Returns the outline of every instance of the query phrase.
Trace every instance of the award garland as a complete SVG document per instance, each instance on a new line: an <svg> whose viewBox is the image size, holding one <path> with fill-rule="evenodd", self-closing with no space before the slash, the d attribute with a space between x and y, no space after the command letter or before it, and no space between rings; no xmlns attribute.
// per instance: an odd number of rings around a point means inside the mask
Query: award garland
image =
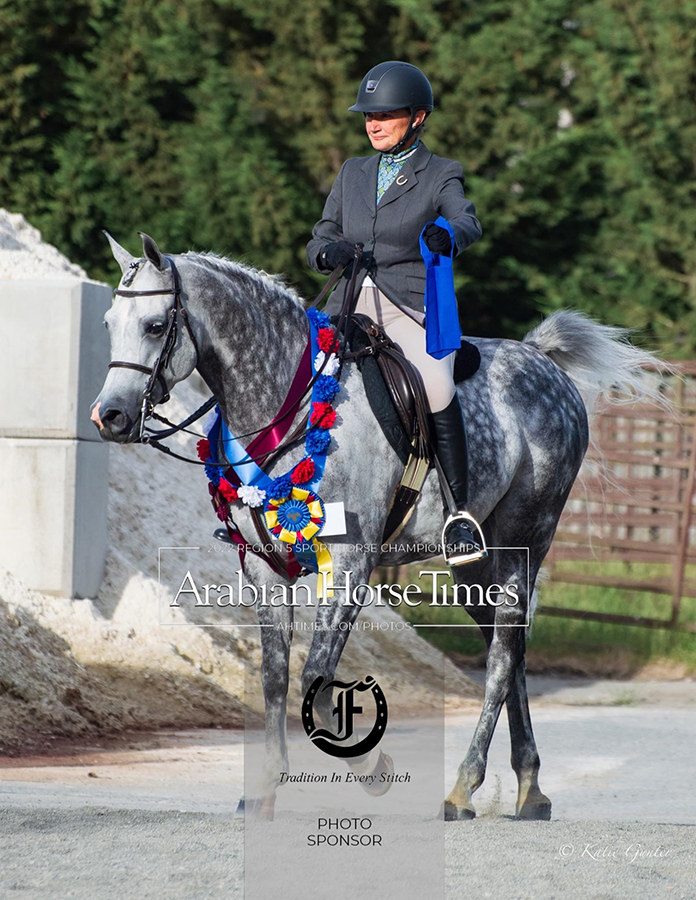
<svg viewBox="0 0 696 900"><path fill-rule="evenodd" d="M227 460L218 458L218 442L222 441L227 453L227 444L236 444L241 450L241 461L247 455L226 428L219 409L206 438L197 442L198 457L206 464L205 469L214 508L218 517L227 524L234 504L256 507L263 505L266 525L275 537L290 545L299 563L324 576L319 578L318 596L333 596L333 583L331 557L328 548L317 539L324 525L326 517L323 502L315 491L323 475L325 459L331 440L330 430L337 418L332 403L341 386L333 376L340 366L336 355L332 352L324 369L312 388L311 407L305 439L305 457L282 476L271 478L253 463L236 463L231 459L221 475L221 468ZM315 373L321 367L335 339L335 332L326 314L313 308L306 311L310 325L311 354Z"/></svg>

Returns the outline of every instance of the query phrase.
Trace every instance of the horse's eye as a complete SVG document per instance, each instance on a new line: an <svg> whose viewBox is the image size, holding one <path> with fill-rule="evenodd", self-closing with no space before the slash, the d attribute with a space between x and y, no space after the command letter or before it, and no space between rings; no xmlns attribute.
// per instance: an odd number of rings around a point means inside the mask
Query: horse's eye
<svg viewBox="0 0 696 900"><path fill-rule="evenodd" d="M164 329L164 323L160 322L152 322L147 324L146 329L145 328L147 334L155 336L162 336Z"/></svg>
<svg viewBox="0 0 696 900"><path fill-rule="evenodd" d="M109 326L108 327L108 323L105 319L103 322L104 327L108 330Z"/></svg>

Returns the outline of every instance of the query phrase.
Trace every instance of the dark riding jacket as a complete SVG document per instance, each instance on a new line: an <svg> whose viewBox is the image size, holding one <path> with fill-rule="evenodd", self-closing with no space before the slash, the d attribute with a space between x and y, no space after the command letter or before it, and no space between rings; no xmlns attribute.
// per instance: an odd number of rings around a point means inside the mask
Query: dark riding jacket
<svg viewBox="0 0 696 900"><path fill-rule="evenodd" d="M307 260L311 268L325 275L332 271L322 265L319 256L327 243L342 240L363 245L363 263L357 277L356 291L368 273L380 290L396 305L422 312L424 304L425 266L420 252L419 237L424 225L442 215L452 224L456 239L456 255L478 239L482 233L473 203L465 197L463 168L459 162L435 155L422 143L404 163L397 178L376 203L377 179L380 154L346 160L338 173L324 207L322 218L313 228L312 238L307 245ZM340 311L349 279L350 265L326 304L325 313L332 315Z"/></svg>

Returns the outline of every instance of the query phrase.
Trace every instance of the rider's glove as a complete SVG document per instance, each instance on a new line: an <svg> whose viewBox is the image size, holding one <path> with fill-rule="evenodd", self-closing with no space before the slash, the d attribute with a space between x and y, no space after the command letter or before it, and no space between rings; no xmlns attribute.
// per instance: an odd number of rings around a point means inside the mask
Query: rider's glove
<svg viewBox="0 0 696 900"><path fill-rule="evenodd" d="M443 255L450 255L452 247L450 235L446 229L431 222L425 229L423 237L426 245L431 252Z"/></svg>
<svg viewBox="0 0 696 900"><path fill-rule="evenodd" d="M326 244L320 256L322 262L329 268L334 269L340 265L347 265L354 260L355 247L347 241L343 240Z"/></svg>

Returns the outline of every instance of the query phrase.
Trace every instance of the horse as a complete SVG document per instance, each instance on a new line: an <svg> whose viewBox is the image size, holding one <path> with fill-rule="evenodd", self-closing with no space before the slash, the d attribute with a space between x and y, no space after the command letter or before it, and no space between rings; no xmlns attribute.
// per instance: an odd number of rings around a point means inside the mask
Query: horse
<svg viewBox="0 0 696 900"><path fill-rule="evenodd" d="M481 562L452 569L455 585L492 584L514 589L518 603L466 606L486 641L487 653L484 702L471 742L440 813L448 821L475 817L472 796L484 780L489 747L503 704L508 710L512 765L518 780L516 818L550 820L552 803L539 787L540 759L532 729L525 675L526 632L536 607L536 580L589 443L589 413L595 400L619 384L631 395L642 391L641 369L654 355L630 344L624 329L603 325L576 310L556 310L520 340L467 338L480 351L480 369L468 380L457 385L469 432L470 510L484 528L490 547L511 548L504 553L493 551ZM308 321L302 299L282 278L209 252L163 255L152 238L142 234L143 256L137 259L106 234L124 276L104 321L110 332L112 360L128 364L111 366L91 412L102 439L120 444L138 440L144 386L160 351L169 316L181 317L181 309L172 301L174 273L179 280L187 327L178 329L161 375L151 385L154 404L166 399L167 391L197 370L217 401L222 415L233 434L244 435L267 426L280 409L307 343ZM347 511L345 535L327 537L336 571L348 571L363 592L375 566L397 566L432 558L444 521L436 470L429 470L420 497L396 544L380 544L391 498L404 469L373 415L358 366L348 364L341 370L336 419L320 492L325 501L342 500ZM288 771L286 704L293 609L289 606L256 606L260 625L261 636L266 738L265 777L255 808L271 819L281 772ZM302 675L303 695L321 675L327 685L332 679L364 596L352 604L340 603L337 596L318 605L316 628ZM279 581L266 560L249 554L245 561L245 577L258 588ZM286 450L267 471L272 476L286 472L305 455L302 445ZM319 692L315 709L328 728L333 713L330 692ZM243 535L255 534L250 511L245 505L234 517ZM388 758L380 752L372 772L385 771ZM310 400L306 397L296 417L300 422Z"/></svg>

